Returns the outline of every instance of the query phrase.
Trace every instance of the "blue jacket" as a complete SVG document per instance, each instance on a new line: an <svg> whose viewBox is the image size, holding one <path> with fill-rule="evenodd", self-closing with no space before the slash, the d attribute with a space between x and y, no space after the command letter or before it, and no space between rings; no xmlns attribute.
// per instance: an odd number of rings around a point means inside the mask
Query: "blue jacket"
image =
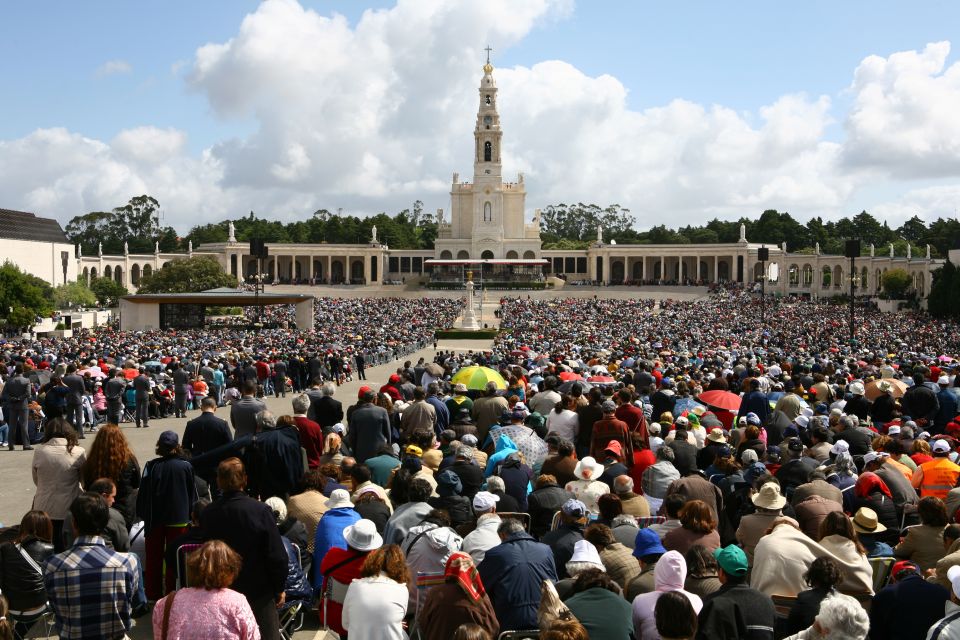
<svg viewBox="0 0 960 640"><path fill-rule="evenodd" d="M449 427L451 420L449 409L443 401L436 396L428 396L425 401L430 404L435 408L436 416L435 430L438 437L441 432Z"/></svg>
<svg viewBox="0 0 960 640"><path fill-rule="evenodd" d="M537 542L528 533L520 532L511 535L499 545L488 550L478 569L482 582L491 598L501 629L533 629L538 627L537 612L539 606L542 580L556 582L557 576L552 552L547 545Z"/></svg>
<svg viewBox="0 0 960 640"><path fill-rule="evenodd" d="M958 413L958 404L957 399L953 392L949 389L943 389L936 395L939 402L939 408L934 423L939 430L943 431L947 423L951 421Z"/></svg>
<svg viewBox="0 0 960 640"><path fill-rule="evenodd" d="M509 436L505 435L501 435L497 440L494 453L489 456L487 465L483 476L488 477L493 474L497 464L506 458L510 453L517 452L518 448Z"/></svg>
<svg viewBox="0 0 960 640"><path fill-rule="evenodd" d="M342 507L326 511L319 521L316 529L314 545L315 546L313 563L314 573L312 584L316 589L321 583L322 577L319 571L323 559L330 548L335 548L347 549L347 544L343 535L343 530L362 518L352 507Z"/></svg>
<svg viewBox="0 0 960 640"><path fill-rule="evenodd" d="M313 592L312 588L302 570L298 551L290 540L285 537L281 537L287 555L288 563L287 576L284 590L287 597L287 603L291 603L296 600L311 601Z"/></svg>
<svg viewBox="0 0 960 640"><path fill-rule="evenodd" d="M923 640L931 626L944 616L945 603L949 598L949 592L940 585L926 581L918 575L904 577L899 581L880 590L874 597L870 611L870 637L875 640Z"/></svg>
<svg viewBox="0 0 960 640"><path fill-rule="evenodd" d="M765 424L771 412L770 404L767 395L760 391L749 391L743 395L740 408L738 413L738 417L746 415L751 412L755 413L761 421L761 424Z"/></svg>

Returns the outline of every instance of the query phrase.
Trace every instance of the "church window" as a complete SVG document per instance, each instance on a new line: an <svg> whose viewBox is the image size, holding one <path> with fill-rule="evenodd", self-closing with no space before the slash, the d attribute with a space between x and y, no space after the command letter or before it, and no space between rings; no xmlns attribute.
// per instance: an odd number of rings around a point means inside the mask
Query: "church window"
<svg viewBox="0 0 960 640"><path fill-rule="evenodd" d="M489 163L492 159L492 142L488 141L484 143L484 161Z"/></svg>
<svg viewBox="0 0 960 640"><path fill-rule="evenodd" d="M484 202L484 209L483 218L484 222L492 222L492 206L490 202Z"/></svg>

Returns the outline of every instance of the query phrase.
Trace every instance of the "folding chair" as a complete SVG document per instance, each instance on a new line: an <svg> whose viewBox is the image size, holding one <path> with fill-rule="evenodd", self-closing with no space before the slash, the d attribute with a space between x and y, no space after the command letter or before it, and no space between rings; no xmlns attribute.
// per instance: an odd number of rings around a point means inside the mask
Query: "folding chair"
<svg viewBox="0 0 960 640"><path fill-rule="evenodd" d="M121 423L128 422L135 422L135 415L136 405L135 390L131 388L124 391L123 402L123 410L121 418Z"/></svg>
<svg viewBox="0 0 960 640"><path fill-rule="evenodd" d="M44 625L45 631L42 637L48 637L53 635L53 630L55 623L54 613L49 604L45 603L43 606L29 611L17 612L9 611L8 615L13 625L15 640L22 640L28 637L39 637L36 632L36 624L41 623ZM24 627L28 627L27 631L22 635L19 631Z"/></svg>
<svg viewBox="0 0 960 640"><path fill-rule="evenodd" d="M297 632L303 627L304 621L304 604L307 604L302 600L293 600L295 601L285 603L284 607L278 612L280 627L280 635L285 640L290 640L293 633ZM302 571L302 563L299 546L291 542L292 547L295 552L298 568Z"/></svg>
<svg viewBox="0 0 960 640"><path fill-rule="evenodd" d="M774 605L777 618L781 618L785 620L788 616L791 609L797 600L796 596L792 596L772 595L771 598Z"/></svg>
<svg viewBox="0 0 960 640"><path fill-rule="evenodd" d="M176 557L177 589L184 588L190 586L189 581L189 576L186 563L186 556L202 546L201 544L184 544L177 548Z"/></svg>
<svg viewBox="0 0 960 640"><path fill-rule="evenodd" d="M875 593L886 586L895 558L889 557L876 557L874 558L869 558L868 561L873 571L873 589Z"/></svg>
<svg viewBox="0 0 960 640"><path fill-rule="evenodd" d="M869 615L873 599L873 594L864 592L856 592L840 591L844 594L852 597L857 600Z"/></svg>

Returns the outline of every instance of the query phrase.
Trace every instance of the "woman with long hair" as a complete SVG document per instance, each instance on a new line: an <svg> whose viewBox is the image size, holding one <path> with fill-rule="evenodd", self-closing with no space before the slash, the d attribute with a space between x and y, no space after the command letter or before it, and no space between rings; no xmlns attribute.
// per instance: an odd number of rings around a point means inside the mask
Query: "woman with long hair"
<svg viewBox="0 0 960 640"><path fill-rule="evenodd" d="M711 552L720 547L720 539L717 530L717 521L710 507L702 500L690 500L680 509L679 516L681 526L667 533L663 539L663 545L668 550L675 550L684 555L693 544L701 544Z"/></svg>
<svg viewBox="0 0 960 640"><path fill-rule="evenodd" d="M867 557L866 551L860 541L850 518L843 512L836 511L828 514L819 527L820 545L832 554L843 566L844 577L842 586L845 590L857 592L872 591L872 568ZM869 576L869 581L865 580L863 576Z"/></svg>
<svg viewBox="0 0 960 640"><path fill-rule="evenodd" d="M147 596L151 600L158 600L175 587L176 577L175 567L167 567L164 579L164 558L167 544L187 531L190 520L191 507L198 498L192 466L186 459L177 434L172 431L165 431L160 434L156 447L158 457L148 462L144 467L141 486L137 498L137 514L144 522L146 553L144 584Z"/></svg>
<svg viewBox="0 0 960 640"><path fill-rule="evenodd" d="M444 569L445 582L430 589L418 618L418 623L425 640L446 640L454 635L457 628L463 624L471 623L479 625L493 637L499 635L499 625L491 601L485 590L473 560L469 553L457 552L450 555Z"/></svg>
<svg viewBox="0 0 960 640"><path fill-rule="evenodd" d="M129 531L136 520L136 497L141 478L140 465L120 427L114 424L106 424L99 429L93 442L82 470L82 481L84 488L88 489L99 478L109 478L116 484L117 492L114 506L123 516Z"/></svg>
<svg viewBox="0 0 960 640"><path fill-rule="evenodd" d="M406 636L402 624L407 610L409 573L403 553L398 545L390 544L381 547L367 556L361 570L361 578L350 583L343 605L342 624L352 640L404 640Z"/></svg>
<svg viewBox="0 0 960 640"><path fill-rule="evenodd" d="M191 638L217 638L225 640L254 640L260 638L258 626L247 599L241 594L229 588L239 574L242 562L241 557L221 540L210 540L187 556L186 564L191 586L179 590L159 600L152 611L153 637L168 640L185 640ZM169 617L166 610L169 606Z"/></svg>
<svg viewBox="0 0 960 640"><path fill-rule="evenodd" d="M85 450L78 445L78 434L65 418L54 418L45 425L45 434L43 443L37 446L34 452L32 467L32 478L37 490L33 502L33 509L45 511L52 521L53 531L53 545L57 552L64 550L63 531L64 521L69 514L69 508L72 502L81 492L80 473L86 459Z"/></svg>
<svg viewBox="0 0 960 640"><path fill-rule="evenodd" d="M18 637L25 637L33 623L42 617L46 610L47 595L44 584L42 571L38 571L55 552L52 544L53 528L52 523L45 511L31 510L23 516L17 538L0 546L0 591L8 596L10 609L19 612L16 616L16 631Z"/></svg>

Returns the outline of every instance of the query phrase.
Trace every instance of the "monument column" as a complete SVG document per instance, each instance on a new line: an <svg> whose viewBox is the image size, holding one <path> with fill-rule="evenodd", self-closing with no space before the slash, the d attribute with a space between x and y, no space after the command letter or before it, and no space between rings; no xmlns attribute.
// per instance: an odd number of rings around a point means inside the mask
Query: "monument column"
<svg viewBox="0 0 960 640"><path fill-rule="evenodd" d="M367 285L371 284L371 257L368 252L364 257L364 280Z"/></svg>

